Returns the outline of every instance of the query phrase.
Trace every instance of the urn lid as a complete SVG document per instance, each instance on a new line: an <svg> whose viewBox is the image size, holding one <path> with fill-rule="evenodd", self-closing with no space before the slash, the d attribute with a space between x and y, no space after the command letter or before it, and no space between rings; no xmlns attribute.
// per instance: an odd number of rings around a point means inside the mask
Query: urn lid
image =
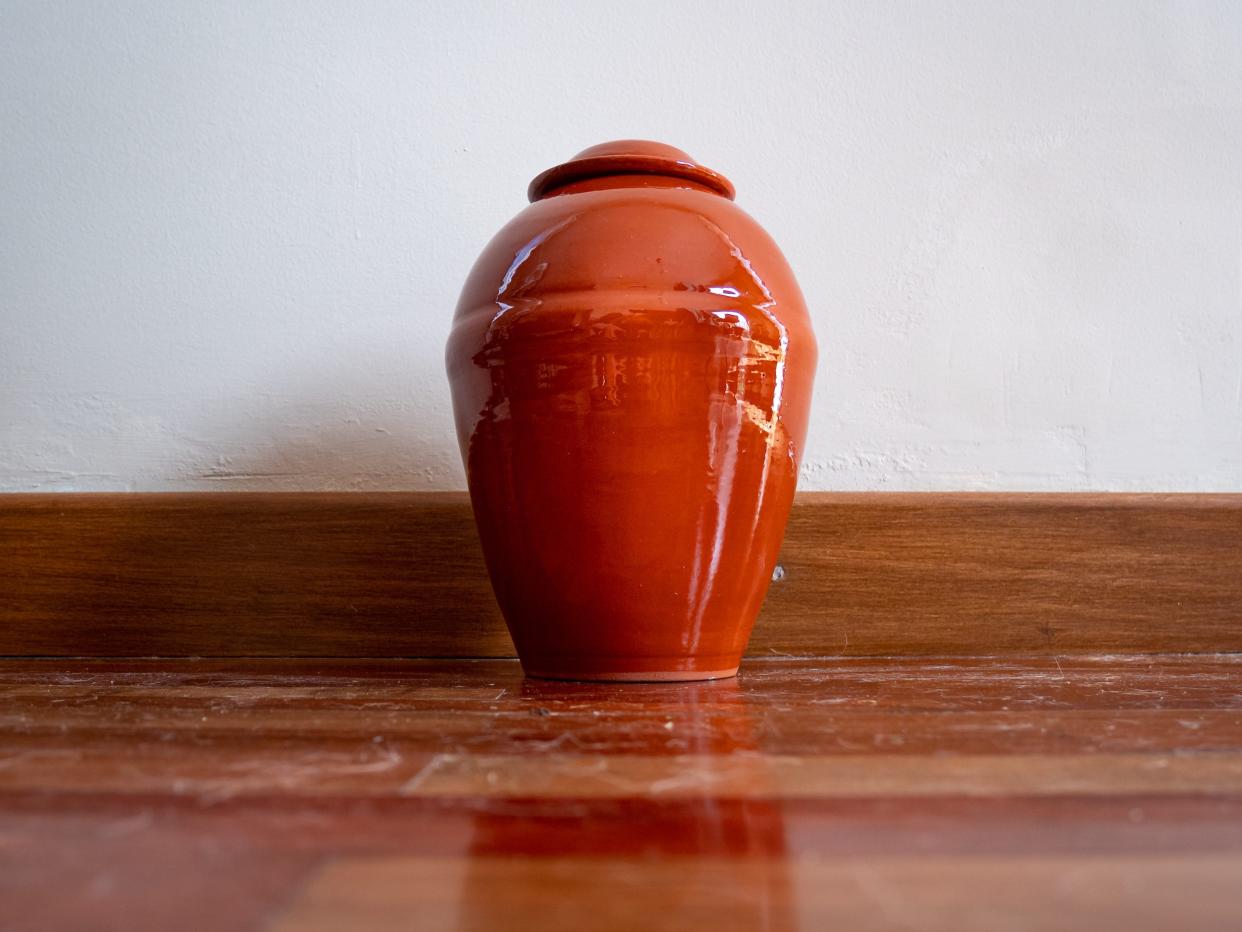
<svg viewBox="0 0 1242 932"><path fill-rule="evenodd" d="M622 174L653 174L687 179L708 187L730 200L735 196L733 184L721 174L698 163L686 152L666 144L642 140L619 140L588 147L568 161L546 170L533 179L528 189L529 200L533 202L545 197L555 189L571 183L597 177Z"/></svg>

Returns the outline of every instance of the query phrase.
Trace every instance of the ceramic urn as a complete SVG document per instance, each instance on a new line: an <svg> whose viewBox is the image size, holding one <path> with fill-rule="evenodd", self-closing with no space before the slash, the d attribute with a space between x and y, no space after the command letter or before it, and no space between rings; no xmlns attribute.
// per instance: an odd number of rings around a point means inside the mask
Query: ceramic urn
<svg viewBox="0 0 1242 932"><path fill-rule="evenodd" d="M798 476L816 363L816 347L805 305L791 270L771 237L735 203L732 183L676 148L647 141L618 141L593 147L535 177L528 189L530 204L494 236L470 271L457 308L446 353L456 426L481 543L494 591L528 676L592 680L691 680L734 675L772 576Z"/></svg>

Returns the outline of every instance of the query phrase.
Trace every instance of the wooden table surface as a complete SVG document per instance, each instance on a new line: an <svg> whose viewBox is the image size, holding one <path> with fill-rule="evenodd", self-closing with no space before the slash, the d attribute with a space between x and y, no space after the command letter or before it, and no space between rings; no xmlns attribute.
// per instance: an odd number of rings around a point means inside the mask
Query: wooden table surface
<svg viewBox="0 0 1242 932"><path fill-rule="evenodd" d="M514 661L0 661L0 928L7 930L407 930L798 929L1065 930L1242 928L1242 656L1211 655L1038 659L750 660L736 680L697 684L595 685L527 681Z"/></svg>

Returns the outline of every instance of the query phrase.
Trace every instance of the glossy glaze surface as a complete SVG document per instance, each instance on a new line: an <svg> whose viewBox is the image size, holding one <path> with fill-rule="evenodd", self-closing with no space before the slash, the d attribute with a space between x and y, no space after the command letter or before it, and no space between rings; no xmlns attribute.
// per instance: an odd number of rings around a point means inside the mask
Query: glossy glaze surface
<svg viewBox="0 0 1242 932"><path fill-rule="evenodd" d="M681 684L564 684L525 679L515 661L0 661L0 927L44 932L272 930L594 930L996 930L1237 929L1242 916L1236 883L1242 869L1242 657L1208 656L746 661L736 680Z"/></svg>
<svg viewBox="0 0 1242 932"><path fill-rule="evenodd" d="M463 289L447 353L457 429L483 548L497 598L527 672L552 678L728 677L736 669L771 576L796 483L817 354L801 294L779 250L759 226L731 202L729 183L669 146L626 142L594 148L532 182L533 203L497 234L477 262Z"/></svg>

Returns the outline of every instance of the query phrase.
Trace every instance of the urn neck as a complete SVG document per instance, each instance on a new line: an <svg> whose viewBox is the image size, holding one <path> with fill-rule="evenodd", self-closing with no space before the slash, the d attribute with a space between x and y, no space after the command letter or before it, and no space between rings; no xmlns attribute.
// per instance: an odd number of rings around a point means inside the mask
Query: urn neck
<svg viewBox="0 0 1242 932"><path fill-rule="evenodd" d="M697 163L684 151L659 143L637 140L622 140L588 148L566 162L544 171L531 182L528 191L529 200L533 202L550 196L581 191L623 187L690 187L733 199L734 187L723 175Z"/></svg>

